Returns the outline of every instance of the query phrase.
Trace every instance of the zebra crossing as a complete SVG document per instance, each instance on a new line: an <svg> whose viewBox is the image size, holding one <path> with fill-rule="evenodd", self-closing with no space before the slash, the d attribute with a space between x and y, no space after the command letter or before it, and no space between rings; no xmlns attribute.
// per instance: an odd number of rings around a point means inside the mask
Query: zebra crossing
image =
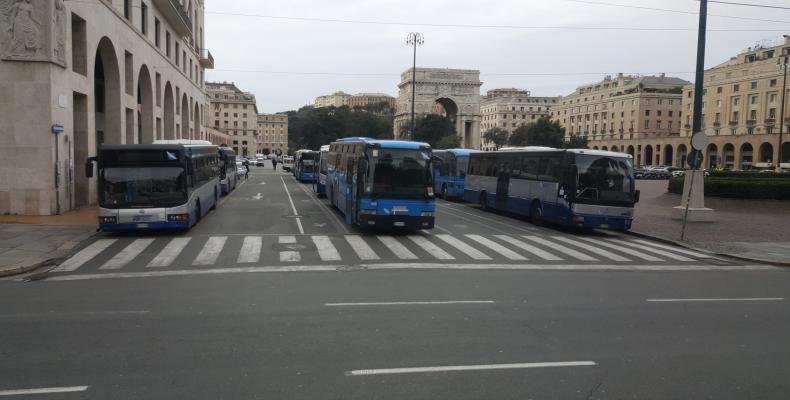
<svg viewBox="0 0 790 400"><path fill-rule="evenodd" d="M640 239L612 239L608 237L590 237L563 235L530 235L428 234L397 235L223 235L200 237L116 238L102 238L79 251L51 271L57 273L90 270L94 272L134 269L191 268L232 266L281 265L307 263L352 265L366 263L459 263L468 264L488 262L503 263L587 263L593 265L624 265L628 263L678 263L720 263L725 261L708 254Z"/></svg>

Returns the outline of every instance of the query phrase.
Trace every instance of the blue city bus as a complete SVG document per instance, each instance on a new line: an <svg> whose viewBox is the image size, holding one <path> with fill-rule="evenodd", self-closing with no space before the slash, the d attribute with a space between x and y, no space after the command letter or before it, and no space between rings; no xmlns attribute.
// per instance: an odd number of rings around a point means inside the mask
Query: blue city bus
<svg viewBox="0 0 790 400"><path fill-rule="evenodd" d="M482 209L492 209L530 217L534 224L546 222L567 226L627 230L631 228L635 203L639 201L639 191L635 191L632 156L628 154L596 150L537 148L526 147L494 152L479 152L471 154L465 185L464 200L471 203L479 203Z"/></svg>
<svg viewBox="0 0 790 400"><path fill-rule="evenodd" d="M442 198L446 200L450 198L462 198L464 194L464 185L470 154L476 151L469 149L449 149L445 150L433 150L434 162L434 188L435 192L440 194Z"/></svg>
<svg viewBox="0 0 790 400"><path fill-rule="evenodd" d="M93 162L98 165L99 230L105 232L144 230L187 230L211 209L216 208L221 189L219 179L221 166L218 148L207 141L185 140L157 141L150 145L101 145L96 157L90 157L86 163L86 176L92 177L94 173Z"/></svg>
<svg viewBox="0 0 790 400"><path fill-rule="evenodd" d="M225 147L221 147L218 149L220 161L220 180L221 192L223 195L227 195L237 187L237 175L236 154L232 149Z"/></svg>
<svg viewBox="0 0 790 400"><path fill-rule="evenodd" d="M401 228L410 230L431 229L434 225L435 203L431 165L431 147L426 143L374 139L356 137L338 140L330 145L328 156L326 191L331 203L344 214L347 223L361 227L386 228Z"/></svg>
<svg viewBox="0 0 790 400"><path fill-rule="evenodd" d="M293 174L295 178L301 182L314 182L316 176L315 167L319 156L319 152L308 150L300 150L295 153L294 159Z"/></svg>
<svg viewBox="0 0 790 400"><path fill-rule="evenodd" d="M318 197L326 197L326 185L327 171L329 148L331 147L328 145L324 145L320 148L318 161L316 170L317 177L314 182L314 191Z"/></svg>

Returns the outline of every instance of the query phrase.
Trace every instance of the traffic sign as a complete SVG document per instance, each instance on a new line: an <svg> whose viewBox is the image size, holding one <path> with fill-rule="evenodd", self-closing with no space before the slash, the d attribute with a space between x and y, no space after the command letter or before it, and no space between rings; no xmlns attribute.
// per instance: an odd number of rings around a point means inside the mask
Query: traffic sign
<svg viewBox="0 0 790 400"><path fill-rule="evenodd" d="M58 134L63 133L65 129L63 125L61 124L53 124L51 128L52 133L57 135Z"/></svg>
<svg viewBox="0 0 790 400"><path fill-rule="evenodd" d="M709 141L706 135L702 132L697 132L692 136L691 143L692 148L696 150L702 151L708 145Z"/></svg>

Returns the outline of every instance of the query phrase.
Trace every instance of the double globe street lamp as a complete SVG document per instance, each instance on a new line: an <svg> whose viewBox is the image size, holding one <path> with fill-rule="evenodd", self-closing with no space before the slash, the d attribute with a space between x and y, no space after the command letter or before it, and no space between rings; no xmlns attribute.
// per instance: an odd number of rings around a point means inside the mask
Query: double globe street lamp
<svg viewBox="0 0 790 400"><path fill-rule="evenodd" d="M410 134L412 138L415 130L415 121L416 81L416 50L417 46L424 44L424 37L421 33L417 32L412 32L407 35L407 44L413 46L413 58L412 81L412 88L411 115Z"/></svg>

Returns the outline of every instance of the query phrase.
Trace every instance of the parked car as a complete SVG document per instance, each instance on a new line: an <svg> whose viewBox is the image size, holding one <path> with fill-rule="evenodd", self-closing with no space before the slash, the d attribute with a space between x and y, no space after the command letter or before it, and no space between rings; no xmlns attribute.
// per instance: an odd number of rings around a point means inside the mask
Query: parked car
<svg viewBox="0 0 790 400"><path fill-rule="evenodd" d="M667 179L671 176L668 167L655 167L647 170L645 174L645 179Z"/></svg>
<svg viewBox="0 0 790 400"><path fill-rule="evenodd" d="M260 167L264 166L265 164L265 159L263 155L256 157L256 159L255 164Z"/></svg>

